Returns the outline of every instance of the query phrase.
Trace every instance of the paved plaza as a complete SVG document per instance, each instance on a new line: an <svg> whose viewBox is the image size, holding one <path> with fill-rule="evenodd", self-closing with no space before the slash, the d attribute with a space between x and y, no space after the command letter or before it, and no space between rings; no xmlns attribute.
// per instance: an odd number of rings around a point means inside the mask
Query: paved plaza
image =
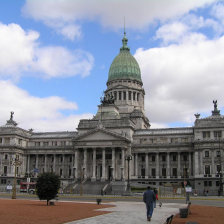
<svg viewBox="0 0 224 224"><path fill-rule="evenodd" d="M114 207L101 209L101 210L106 211L111 211L112 213L107 214L85 219L67 223L66 224L101 224L122 224L126 223L131 224L138 224L149 223L146 218L146 211L145 204L142 202L112 202L106 204L111 204L116 206ZM173 214L174 215L178 213L179 212L179 208L182 207L187 206L183 204L171 203L166 203L161 206L162 207L157 206L154 210L153 216L151 221L150 223L153 224L159 224L164 223L167 217Z"/></svg>

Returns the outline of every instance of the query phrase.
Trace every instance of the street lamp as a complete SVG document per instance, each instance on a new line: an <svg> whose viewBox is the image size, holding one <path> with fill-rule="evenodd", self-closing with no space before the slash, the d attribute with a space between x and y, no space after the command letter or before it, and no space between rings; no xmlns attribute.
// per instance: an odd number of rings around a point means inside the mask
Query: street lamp
<svg viewBox="0 0 224 224"><path fill-rule="evenodd" d="M222 196L223 194L223 185L222 180L223 174L221 169L221 165L220 168L217 173L219 176L219 189L218 196Z"/></svg>
<svg viewBox="0 0 224 224"><path fill-rule="evenodd" d="M81 179L80 184L80 196L84 195L83 194L83 188L84 174L85 170L84 166L81 170L81 176L80 181Z"/></svg>
<svg viewBox="0 0 224 224"><path fill-rule="evenodd" d="M127 192L131 193L130 192L130 186L129 173L130 166L129 166L131 159L132 161L132 156L131 155L127 155L125 158L125 159L128 163L128 179L127 188Z"/></svg>
<svg viewBox="0 0 224 224"><path fill-rule="evenodd" d="M19 161L19 155L16 155L15 159L13 160L12 161L12 165L15 166L14 179L12 194L12 199L16 199L16 185L17 179L16 181L17 173L17 167L21 165L22 163L22 161Z"/></svg>

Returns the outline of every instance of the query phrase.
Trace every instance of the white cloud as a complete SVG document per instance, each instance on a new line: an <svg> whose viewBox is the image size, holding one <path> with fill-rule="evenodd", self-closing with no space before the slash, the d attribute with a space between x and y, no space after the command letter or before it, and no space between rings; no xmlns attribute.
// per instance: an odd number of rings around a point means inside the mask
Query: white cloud
<svg viewBox="0 0 224 224"><path fill-rule="evenodd" d="M174 43L186 43L186 44L190 42L191 43L195 43L203 41L206 39L206 36L200 33L192 32L191 33L191 28L187 26L187 25L180 22L175 21L175 22L170 23L162 26L156 31L156 34L155 39L160 39L162 40L162 44L168 45Z"/></svg>
<svg viewBox="0 0 224 224"><path fill-rule="evenodd" d="M79 74L83 76L87 76L89 74L93 64L93 59L92 55L84 51L78 50L72 52L62 47L42 47L44 48L37 49L36 52L37 57L35 61L33 62L32 66L34 70L34 71L38 71L42 72L43 71L47 74L47 78L62 76L63 77L73 76Z"/></svg>
<svg viewBox="0 0 224 224"><path fill-rule="evenodd" d="M68 0L38 0L40 1L27 0L22 10L25 15L41 21L57 30L59 32L63 34L61 31L62 27L72 23L77 25L80 20L98 20L103 26L115 28L119 28L123 26L123 22L124 15L126 20L126 26L129 28L140 29L147 26L157 20L161 20L161 21L185 14L192 10L210 3L215 2L215 0L165 0L115 0L111 1L101 0L78 0L74 1ZM81 34L79 32L75 32L69 39L73 39ZM60 29L54 25L58 23L60 20ZM137 16L132 16L137 14Z"/></svg>
<svg viewBox="0 0 224 224"><path fill-rule="evenodd" d="M59 33L60 33L66 37L67 39L74 40L76 37L77 39L81 38L81 30L80 26L72 24L68 24L70 25L62 26L61 29L58 29Z"/></svg>
<svg viewBox="0 0 224 224"><path fill-rule="evenodd" d="M45 78L58 77L72 76L79 75L85 76L89 74L92 68L94 61L93 56L89 53L84 51L78 50L72 51L60 46L40 46L38 42L39 33L34 31L26 31L22 29L19 25L15 24L11 24L7 25L3 24L0 24L0 77L6 76L5 77L9 76L14 78L18 78L26 72L26 75L33 75L38 72Z"/></svg>
<svg viewBox="0 0 224 224"><path fill-rule="evenodd" d="M224 24L224 5L220 3L216 4L215 4L212 9L211 14L212 15L223 22Z"/></svg>
<svg viewBox="0 0 224 224"><path fill-rule="evenodd" d="M212 100L217 99L220 104L224 101L223 93L224 73L224 68L223 64L224 58L223 50L224 46L224 36L215 40L207 40L195 41L190 38L186 38L184 43L174 44L166 47L147 49L138 49L135 55L141 67L143 81L146 92L146 110L151 121L155 123L161 123L184 122L190 124L193 122L195 113L199 112L200 113L213 110Z"/></svg>
<svg viewBox="0 0 224 224"><path fill-rule="evenodd" d="M156 39L162 39L164 43L174 42L178 41L178 42L185 37L185 36L188 31L188 27L184 24L179 22L175 22L170 24L164 24L166 25L162 26L157 30L156 35Z"/></svg>
<svg viewBox="0 0 224 224"><path fill-rule="evenodd" d="M5 25L0 23L0 74L9 73L18 73L18 71L23 70L27 70L29 69L29 65L32 60L34 56L34 51L37 39L38 39L39 35L38 33L34 31L30 31L26 32L18 25L17 24L13 24Z"/></svg>
<svg viewBox="0 0 224 224"><path fill-rule="evenodd" d="M63 115L63 111L70 111L71 113L78 109L76 103L67 101L61 97L53 96L44 98L36 97L30 95L25 91L17 87L9 81L0 81L0 87L1 91L0 100L0 108L1 126L6 123L1 123L9 119L10 111L14 111L15 113L14 119L19 123L19 127L27 129L32 128L36 131L68 131L66 130L74 131L78 125L80 119L87 119L92 117L92 114L80 114L78 115L72 114L68 116Z"/></svg>

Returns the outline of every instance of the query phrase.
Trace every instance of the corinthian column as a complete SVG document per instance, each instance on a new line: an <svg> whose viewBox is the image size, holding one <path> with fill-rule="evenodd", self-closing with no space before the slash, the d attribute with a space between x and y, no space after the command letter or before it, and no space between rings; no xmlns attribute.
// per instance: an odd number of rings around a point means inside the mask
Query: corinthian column
<svg viewBox="0 0 224 224"><path fill-rule="evenodd" d="M103 148L102 151L102 174L101 181L105 181L105 148Z"/></svg>
<svg viewBox="0 0 224 224"><path fill-rule="evenodd" d="M112 177L114 181L115 177L115 148L112 148L112 175L114 177Z"/></svg>
<svg viewBox="0 0 224 224"><path fill-rule="evenodd" d="M121 179L124 180L125 178L125 173L124 175L125 171L124 168L125 170L125 155L123 147L121 150L122 155L121 156L122 161L121 162Z"/></svg>
<svg viewBox="0 0 224 224"><path fill-rule="evenodd" d="M78 151L76 148L75 153L75 161L74 165L75 171L75 178L78 178Z"/></svg>
<svg viewBox="0 0 224 224"><path fill-rule="evenodd" d="M96 181L96 148L93 148L93 163L92 172L93 170L92 177L92 181Z"/></svg>
<svg viewBox="0 0 224 224"><path fill-rule="evenodd" d="M85 147L84 152L84 162L83 166L84 174L83 173L85 180L87 177L87 150Z"/></svg>
<svg viewBox="0 0 224 224"><path fill-rule="evenodd" d="M157 151L156 156L156 178L159 178L159 174L160 172L159 167L160 169L159 162L159 154Z"/></svg>
<svg viewBox="0 0 224 224"><path fill-rule="evenodd" d="M149 165L148 161L149 163L148 158L148 153L146 153L145 156L145 168L146 166L145 174L145 178L148 178L149 174Z"/></svg>
<svg viewBox="0 0 224 224"><path fill-rule="evenodd" d="M170 154L168 151L167 156L167 178L170 178Z"/></svg>

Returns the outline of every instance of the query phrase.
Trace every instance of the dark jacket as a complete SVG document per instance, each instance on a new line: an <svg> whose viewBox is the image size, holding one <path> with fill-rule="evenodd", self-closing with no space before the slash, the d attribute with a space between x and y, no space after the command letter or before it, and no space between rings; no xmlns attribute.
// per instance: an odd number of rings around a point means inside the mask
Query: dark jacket
<svg viewBox="0 0 224 224"><path fill-rule="evenodd" d="M147 204L153 203L154 200L155 202L156 198L154 192L152 190L148 190L144 192L143 197L143 201Z"/></svg>

